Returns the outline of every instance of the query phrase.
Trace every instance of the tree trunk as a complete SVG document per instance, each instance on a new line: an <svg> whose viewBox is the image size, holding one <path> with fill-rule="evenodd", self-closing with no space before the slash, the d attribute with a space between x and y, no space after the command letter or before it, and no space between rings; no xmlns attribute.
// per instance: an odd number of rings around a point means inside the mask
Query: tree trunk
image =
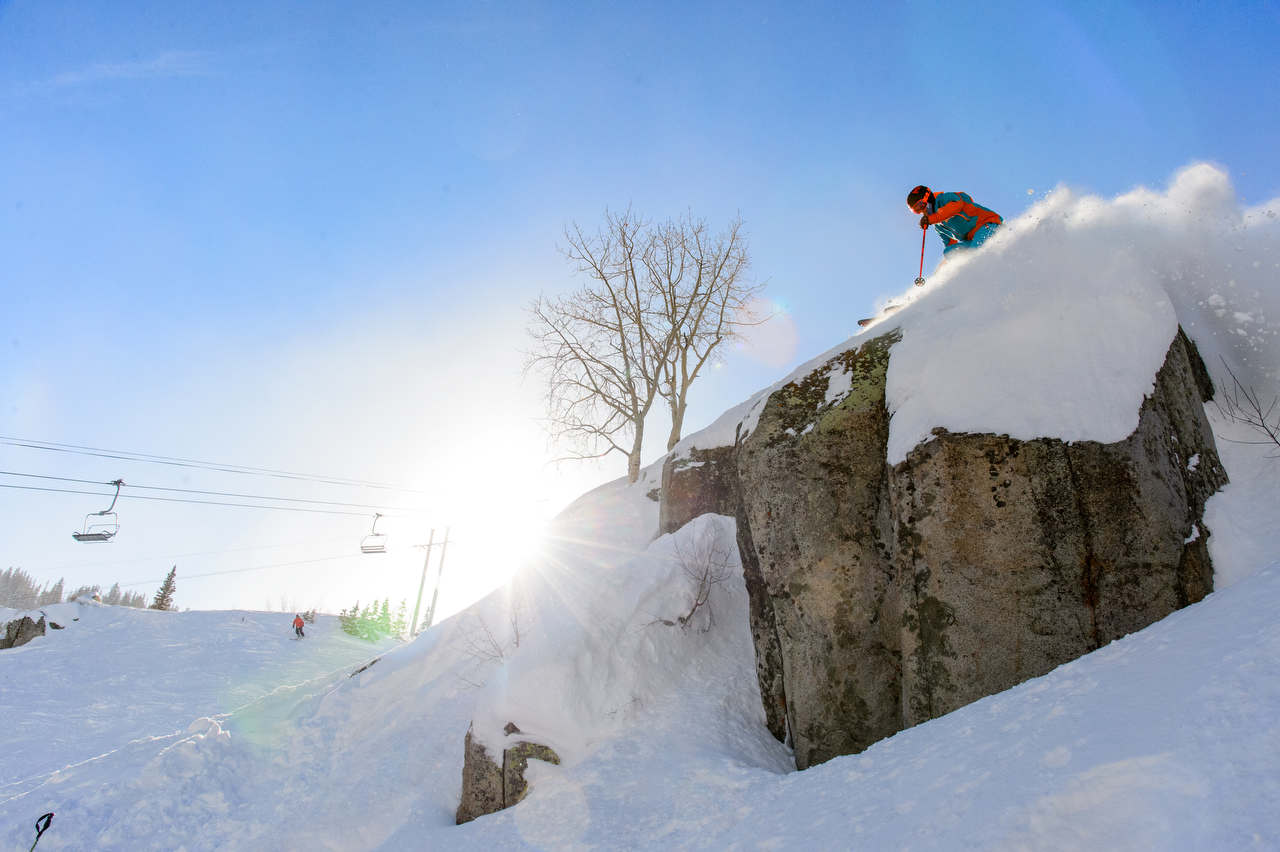
<svg viewBox="0 0 1280 852"><path fill-rule="evenodd" d="M628 482L633 483L638 480L641 464L641 456L643 441L643 420L636 425L632 450L628 455Z"/></svg>
<svg viewBox="0 0 1280 852"><path fill-rule="evenodd" d="M670 452L681 439L682 425L685 409L685 405L681 404L677 407L672 405L672 424L667 446L667 451Z"/></svg>

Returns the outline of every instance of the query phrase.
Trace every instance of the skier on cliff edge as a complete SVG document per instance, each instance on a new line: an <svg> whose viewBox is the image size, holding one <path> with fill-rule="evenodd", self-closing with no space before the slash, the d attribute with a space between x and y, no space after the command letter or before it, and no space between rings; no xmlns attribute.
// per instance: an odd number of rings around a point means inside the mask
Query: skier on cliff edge
<svg viewBox="0 0 1280 852"><path fill-rule="evenodd" d="M909 209L920 215L920 228L925 229L932 225L944 244L944 256L958 249L975 248L981 245L992 235L1002 222L1002 217L994 211L976 204L968 194L963 192L944 192L936 194L926 186L920 185L913 188L906 197ZM921 278L916 285L924 283Z"/></svg>
<svg viewBox="0 0 1280 852"><path fill-rule="evenodd" d="M958 249L976 248L984 243L1002 223L1002 217L994 211L976 204L968 194L963 192L945 192L936 194L926 186L918 185L908 193L907 202L910 209L920 215L920 227L925 230L932 224L944 244L944 263L948 254ZM895 312L906 304L908 299L900 303L886 305L877 316L866 317L856 322L861 327L867 327L885 315ZM914 282L917 287L926 283L923 276L924 248L922 235L920 276Z"/></svg>

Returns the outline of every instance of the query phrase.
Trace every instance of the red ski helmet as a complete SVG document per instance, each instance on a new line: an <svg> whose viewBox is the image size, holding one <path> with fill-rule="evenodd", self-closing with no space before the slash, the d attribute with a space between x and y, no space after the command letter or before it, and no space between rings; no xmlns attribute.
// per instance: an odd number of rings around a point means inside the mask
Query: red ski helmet
<svg viewBox="0 0 1280 852"><path fill-rule="evenodd" d="M922 202L926 203L932 198L933 194L931 190L926 186L922 185L918 185L909 192L907 198L907 203L910 209L918 213L923 212Z"/></svg>

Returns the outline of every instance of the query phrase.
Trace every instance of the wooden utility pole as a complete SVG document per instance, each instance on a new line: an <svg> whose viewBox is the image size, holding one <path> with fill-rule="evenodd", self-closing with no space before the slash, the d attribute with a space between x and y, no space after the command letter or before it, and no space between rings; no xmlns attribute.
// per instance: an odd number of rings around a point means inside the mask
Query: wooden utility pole
<svg viewBox="0 0 1280 852"><path fill-rule="evenodd" d="M443 567L449 541L449 527L446 527L444 540L442 546L442 554L438 569L437 579L434 588L431 602L425 617L426 626L429 628L433 622L434 615L443 571Z"/></svg>
<svg viewBox="0 0 1280 852"><path fill-rule="evenodd" d="M434 528L432 528L430 533L428 545L417 545L425 548L425 556L420 585L410 627L410 637L416 635L418 631L418 617L422 595L428 570L431 552L434 540Z"/></svg>

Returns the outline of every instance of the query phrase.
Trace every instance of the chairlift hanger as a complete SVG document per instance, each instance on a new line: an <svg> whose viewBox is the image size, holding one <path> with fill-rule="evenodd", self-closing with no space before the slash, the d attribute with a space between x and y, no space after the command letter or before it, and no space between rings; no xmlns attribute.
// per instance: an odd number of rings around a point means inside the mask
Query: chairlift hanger
<svg viewBox="0 0 1280 852"><path fill-rule="evenodd" d="M117 488L111 503L106 509L86 515L82 531L72 533L73 538L80 542L109 542L119 530L118 515L114 511L114 507L118 499L123 482L120 478L109 483ZM102 518L95 522L93 518Z"/></svg>
<svg viewBox="0 0 1280 852"><path fill-rule="evenodd" d="M381 513L376 513L374 519L370 534L364 537L361 542L360 548L362 553L370 554L375 553L385 553L386 549L387 535L384 533L380 534L376 532L377 521L382 517Z"/></svg>

